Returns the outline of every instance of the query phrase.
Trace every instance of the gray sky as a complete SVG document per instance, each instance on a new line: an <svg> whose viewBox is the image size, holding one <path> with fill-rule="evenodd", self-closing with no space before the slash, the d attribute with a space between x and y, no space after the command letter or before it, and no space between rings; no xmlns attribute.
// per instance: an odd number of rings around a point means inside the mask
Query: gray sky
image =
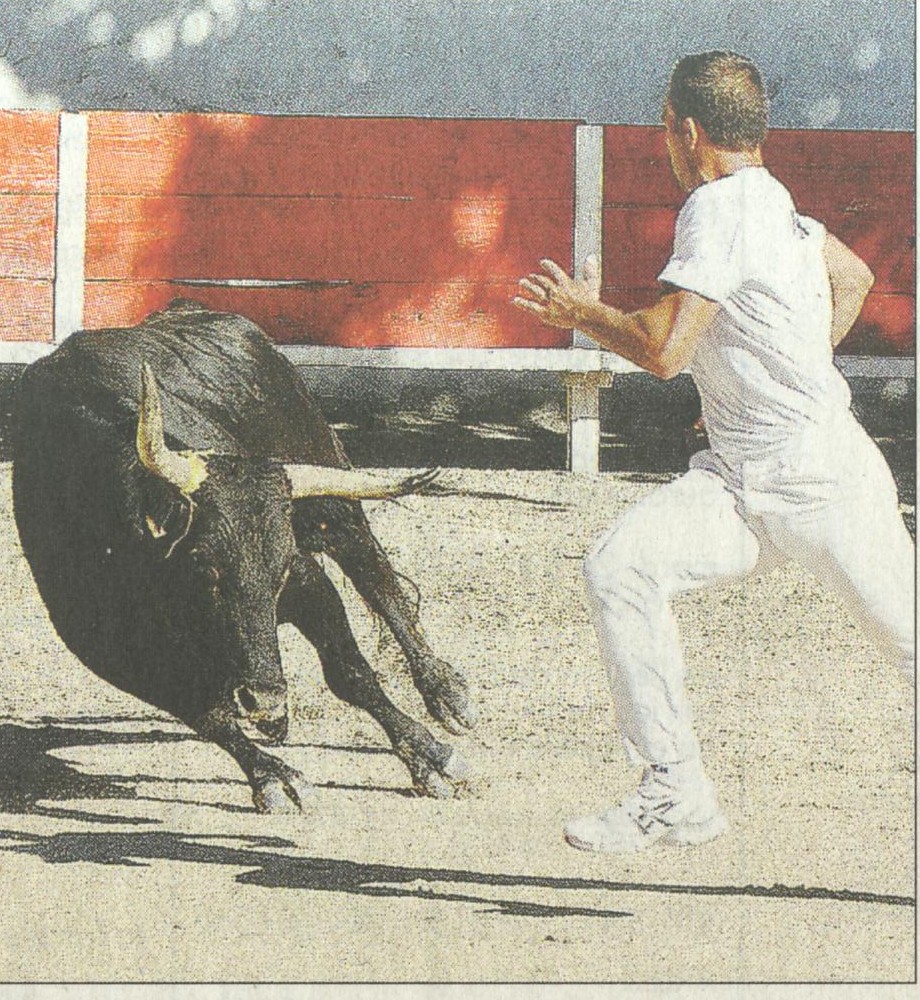
<svg viewBox="0 0 920 1000"><path fill-rule="evenodd" d="M751 55L761 64L773 95L774 126L911 129L914 124L914 4L903 0L580 0L389 0L147 0L3 0L0 12L0 104L80 108L209 109L268 113L563 118L614 123L651 123L659 120L661 94L673 61L683 52L728 47Z"/></svg>

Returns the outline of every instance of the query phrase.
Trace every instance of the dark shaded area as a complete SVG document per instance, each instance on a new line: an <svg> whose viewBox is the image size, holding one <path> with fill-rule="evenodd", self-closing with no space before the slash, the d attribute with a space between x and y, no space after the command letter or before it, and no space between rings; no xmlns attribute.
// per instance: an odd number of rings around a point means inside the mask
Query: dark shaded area
<svg viewBox="0 0 920 1000"><path fill-rule="evenodd" d="M153 823L157 820L94 813L48 805L48 801L93 800L144 800L137 792L137 782L148 779L141 775L124 778L87 774L49 752L73 747L180 742L197 738L192 734L170 733L154 729L142 732L120 732L96 728L77 728L61 720L55 723L32 727L13 723L0 723L0 811L79 820L86 822L130 824ZM75 720L98 726L118 720L106 717Z"/></svg>
<svg viewBox="0 0 920 1000"><path fill-rule="evenodd" d="M484 907L483 912L517 916L552 917L588 916L610 918L632 916L628 911L488 898L454 890L460 887L488 886L498 888L583 891L608 893L639 892L672 895L801 899L908 907L916 906L912 897L821 887L773 885L732 886L627 882L577 878L507 874L365 863L284 853L279 849L296 847L292 842L273 837L190 836L166 831L64 833L47 836L0 830L0 840L7 843L1 850L37 856L52 865L87 861L95 864L137 866L156 859L218 865L248 869L235 877L238 883L276 889L296 889L393 899L408 898L473 904ZM243 846L226 846L229 840L236 840Z"/></svg>
<svg viewBox="0 0 920 1000"><path fill-rule="evenodd" d="M328 420L334 425L351 461L357 466L561 469L566 465L565 391L556 375L545 373L451 372L302 368L303 377ZM601 392L601 470L635 474L640 481L654 481L685 470L694 446L687 434L699 412L699 396L687 375L666 383L643 373L615 376L613 388ZM879 445L892 469L903 504L914 505L916 498L916 388L914 379L854 378L850 382L855 413ZM0 461L10 460L9 432L16 382L23 366L0 366Z"/></svg>
<svg viewBox="0 0 920 1000"><path fill-rule="evenodd" d="M49 801L87 800L128 800L140 802L183 804L237 813L253 813L253 807L170 795L167 799L138 793L140 783L195 789L203 785L246 786L244 779L165 777L141 772L122 777L87 774L49 752L87 746L99 747L121 745L164 744L200 740L194 733L167 732L154 727L162 717L147 715L43 718L35 726L9 722L0 723L0 812L30 814L109 824L153 824L159 820L89 812L49 805ZM330 790L375 793L411 799L417 794L412 788L350 783L329 780L315 787ZM389 747L334 746L321 744L287 744L315 749L354 754L393 755ZM150 723L151 728L142 731L122 732L94 727L126 721Z"/></svg>

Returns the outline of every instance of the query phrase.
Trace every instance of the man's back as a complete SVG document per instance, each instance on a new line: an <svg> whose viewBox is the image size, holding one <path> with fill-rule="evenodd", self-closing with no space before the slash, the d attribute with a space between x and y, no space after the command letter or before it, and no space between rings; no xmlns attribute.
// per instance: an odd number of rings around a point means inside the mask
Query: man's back
<svg viewBox="0 0 920 1000"><path fill-rule="evenodd" d="M673 256L659 279L718 302L722 306L709 329L701 336L690 367L700 392L713 451L736 473L796 444L801 435L832 424L849 410L849 389L833 364L830 334L832 303L824 251L825 227L798 214L787 190L764 167L749 167L700 186L688 198L678 218Z"/></svg>

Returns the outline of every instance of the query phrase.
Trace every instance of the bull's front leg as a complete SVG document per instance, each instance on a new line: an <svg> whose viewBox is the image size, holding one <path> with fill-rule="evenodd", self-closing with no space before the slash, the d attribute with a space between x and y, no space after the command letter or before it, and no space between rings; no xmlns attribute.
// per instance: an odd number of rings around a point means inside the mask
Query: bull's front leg
<svg viewBox="0 0 920 1000"><path fill-rule="evenodd" d="M396 753L409 769L414 787L419 793L440 798L452 797L465 782L468 769L460 754L450 746L437 740L422 726L399 710L386 696L370 666L362 655L352 634L345 610L338 592L311 555L301 554L296 557L278 606L278 621L295 625L316 649L329 688L341 699L368 712L384 729Z"/></svg>
<svg viewBox="0 0 920 1000"><path fill-rule="evenodd" d="M315 793L302 774L276 757L262 750L246 735L233 711L225 707L219 707L189 723L201 736L213 742L229 753L238 763L246 775L252 789L253 802L259 812L277 814L294 814L302 812Z"/></svg>
<svg viewBox="0 0 920 1000"><path fill-rule="evenodd" d="M365 601L386 622L404 653L414 682L430 714L451 733L459 734L475 726L478 716L466 679L460 670L436 656L428 644L419 624L417 610L406 593L392 564L373 534L360 506L340 502L334 510L320 511L323 517L321 534L316 532L317 509L312 507L299 509L294 518L295 532L304 536L304 548L317 542L339 565Z"/></svg>

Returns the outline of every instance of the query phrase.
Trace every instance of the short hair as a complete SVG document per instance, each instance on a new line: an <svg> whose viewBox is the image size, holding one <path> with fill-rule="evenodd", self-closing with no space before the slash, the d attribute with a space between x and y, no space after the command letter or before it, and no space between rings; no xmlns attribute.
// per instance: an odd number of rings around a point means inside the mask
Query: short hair
<svg viewBox="0 0 920 1000"><path fill-rule="evenodd" d="M678 120L694 118L716 146L728 149L741 150L756 148L764 141L767 129L768 101L760 72L751 59L731 52L713 51L684 56L674 66L667 96Z"/></svg>

